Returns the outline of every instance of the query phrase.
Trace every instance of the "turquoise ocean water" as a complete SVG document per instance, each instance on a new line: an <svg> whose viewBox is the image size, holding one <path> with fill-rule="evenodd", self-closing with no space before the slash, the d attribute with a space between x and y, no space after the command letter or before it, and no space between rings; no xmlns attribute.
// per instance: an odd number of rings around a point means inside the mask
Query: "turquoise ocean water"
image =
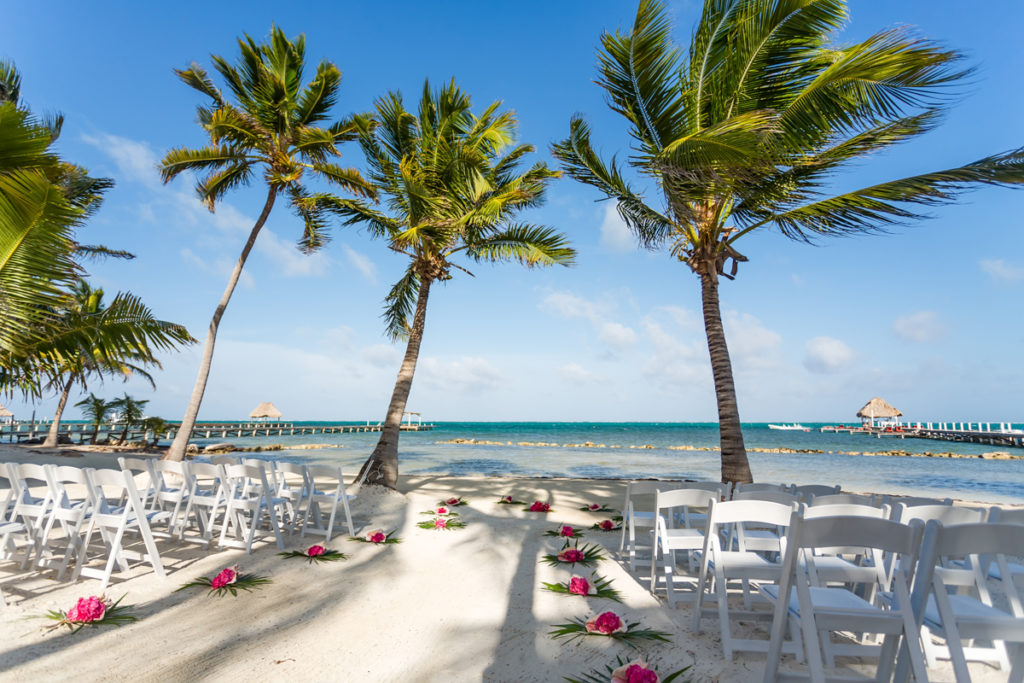
<svg viewBox="0 0 1024 683"><path fill-rule="evenodd" d="M444 422L427 432L403 432L400 441L400 469L403 474L437 474L538 477L621 478L640 477L718 479L720 463L718 451L673 450L677 446L718 447L717 423L634 423ZM845 490L943 496L989 502L1024 502L1024 460L947 459L854 454L895 450L914 452L950 452L974 455L1002 449L1023 456L1024 450L919 439L877 438L862 435L819 433L817 423L803 423L811 432L769 430L766 423L743 424L747 448L816 450L822 453L775 453L751 451L749 456L755 481L841 484ZM331 448L261 453L254 456L302 462L337 463L351 474L361 465L376 444L378 433L341 434L197 440L199 445L227 440L238 445L331 443ZM496 444L444 444L452 439L473 439ZM567 446L589 443L593 446Z"/></svg>

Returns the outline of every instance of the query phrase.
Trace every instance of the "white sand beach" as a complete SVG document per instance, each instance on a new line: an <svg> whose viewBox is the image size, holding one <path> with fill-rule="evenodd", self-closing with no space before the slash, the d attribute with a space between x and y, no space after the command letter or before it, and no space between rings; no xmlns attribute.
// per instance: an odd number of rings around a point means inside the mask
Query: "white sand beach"
<svg viewBox="0 0 1024 683"><path fill-rule="evenodd" d="M304 560L279 558L276 544L263 542L250 556L239 550L206 551L193 544L159 543L168 576L161 580L144 564L124 579L116 574L106 594L127 604L140 620L119 628L87 628L73 634L64 629L45 630L52 622L38 618L48 610L67 609L80 597L95 594L99 581L56 582L51 574L20 574L13 563L0 564L0 578L9 606L0 610L0 676L6 680L63 680L71 670L79 680L340 680L401 681L558 681L639 653L623 645L596 636L568 644L547 636L552 625L613 609L627 620L672 634L672 644L642 641L642 653L663 675L688 666L692 681L761 681L764 656L741 653L731 664L722 657L715 618L706 619L701 634L690 632L690 606L670 609L614 558L620 534L588 531L584 540L602 543L609 551L596 569L622 593L623 603L556 594L542 589L542 582L567 581L570 571L540 563L542 555L558 551L560 541L542 534L562 522L587 527L607 516L577 509L593 501L620 508L625 484L616 480L459 478L439 477L402 477L399 492L361 491L352 508L358 533L377 528L396 531L400 544L377 546L349 541L344 530L327 546L347 553L348 561L308 565ZM273 583L237 597L208 597L199 589L175 592L179 585L233 565L271 578ZM417 529L422 512L448 496L463 496L469 505L457 508L467 528L447 531ZM0 460L70 461L79 466L109 466L113 456L91 453L76 459L28 452L4 446ZM495 504L502 495L551 503L552 513L527 513L522 506ZM1006 675L989 666L971 665L975 681L1000 681ZM315 540L287 537L286 549L304 549ZM767 636L766 623L740 626L741 631ZM934 680L953 680L949 666L931 672ZM788 656L783 668L795 666Z"/></svg>

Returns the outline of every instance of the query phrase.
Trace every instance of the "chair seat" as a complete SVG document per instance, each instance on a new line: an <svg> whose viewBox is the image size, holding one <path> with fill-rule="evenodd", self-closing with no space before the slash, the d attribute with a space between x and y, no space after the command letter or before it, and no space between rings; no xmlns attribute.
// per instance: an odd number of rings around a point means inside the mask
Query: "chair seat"
<svg viewBox="0 0 1024 683"><path fill-rule="evenodd" d="M852 592L843 588L813 587L809 587L812 607L816 613L847 613L861 615L867 613L884 613L885 610L878 608ZM775 584L758 585L760 591L774 601L778 600L780 587ZM797 593L793 589L790 596L788 607L789 612L796 617L800 617L800 611Z"/></svg>
<svg viewBox="0 0 1024 683"><path fill-rule="evenodd" d="M954 616L958 622L966 621L990 622L994 620L1004 620L1008 625L1019 621L1012 616L994 607L989 606L970 596L953 594L949 596L950 604ZM943 632L941 619L934 596L930 594L926 608L924 618L924 624L930 629L937 632Z"/></svg>
<svg viewBox="0 0 1024 683"><path fill-rule="evenodd" d="M813 564L819 580L831 582L869 582L875 579L876 571L874 567L858 565L842 557L828 555L814 557Z"/></svg>
<svg viewBox="0 0 1024 683"><path fill-rule="evenodd" d="M730 551L723 551L715 554L709 560L709 566L713 568L717 565L732 578L764 579L773 580L777 578L781 570L781 563L768 561L763 557L752 552Z"/></svg>

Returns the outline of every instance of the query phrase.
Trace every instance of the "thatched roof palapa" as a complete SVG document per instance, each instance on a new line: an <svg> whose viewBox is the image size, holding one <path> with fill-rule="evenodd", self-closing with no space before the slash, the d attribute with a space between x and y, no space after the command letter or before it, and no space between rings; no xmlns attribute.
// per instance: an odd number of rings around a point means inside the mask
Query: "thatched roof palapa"
<svg viewBox="0 0 1024 683"><path fill-rule="evenodd" d="M14 414L12 412L2 405L0 405L0 417L13 417Z"/></svg>
<svg viewBox="0 0 1024 683"><path fill-rule="evenodd" d="M256 407L250 414L250 419L263 418L269 418L278 419L282 417L282 413L270 402L263 402Z"/></svg>
<svg viewBox="0 0 1024 683"><path fill-rule="evenodd" d="M871 399L868 403L857 412L857 417L870 419L883 418L890 418L902 416L901 412L883 399L876 397Z"/></svg>

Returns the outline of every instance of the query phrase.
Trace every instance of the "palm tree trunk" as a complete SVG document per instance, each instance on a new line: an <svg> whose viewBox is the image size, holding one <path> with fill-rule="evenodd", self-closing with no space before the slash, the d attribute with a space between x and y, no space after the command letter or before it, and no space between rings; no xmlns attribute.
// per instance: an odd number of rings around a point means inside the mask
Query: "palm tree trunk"
<svg viewBox="0 0 1024 683"><path fill-rule="evenodd" d="M424 329L427 304L431 282L430 278L422 278L418 295L416 309L405 355L394 388L387 415L378 444L370 457L364 464L358 474L357 479L369 485L379 485L394 489L397 485L398 473L398 447L401 423L411 388Z"/></svg>
<svg viewBox="0 0 1024 683"><path fill-rule="evenodd" d="M98 433L99 429L102 424L102 420L93 424L94 429L93 430L90 439L90 444L95 445L98 437Z"/></svg>
<svg viewBox="0 0 1024 683"><path fill-rule="evenodd" d="M196 381L186 413L171 445L162 459L182 462L191 435L204 394L212 362L216 337L220 322L239 279L248 256L259 234L273 207L276 195L276 189L272 187L269 191L263 210L252 230L229 279L227 286L211 320L204 346L203 354Z"/></svg>
<svg viewBox="0 0 1024 683"><path fill-rule="evenodd" d="M721 471L722 481L726 483L751 483L752 479L741 429L731 363L721 318L720 305L718 295L718 279L715 273L701 273L703 315L715 386L720 427Z"/></svg>
<svg viewBox="0 0 1024 683"><path fill-rule="evenodd" d="M56 411L47 436L42 445L45 447L56 447L58 444L58 432L63 411L66 406L72 386L76 378L75 374L72 373L63 389Z"/></svg>

